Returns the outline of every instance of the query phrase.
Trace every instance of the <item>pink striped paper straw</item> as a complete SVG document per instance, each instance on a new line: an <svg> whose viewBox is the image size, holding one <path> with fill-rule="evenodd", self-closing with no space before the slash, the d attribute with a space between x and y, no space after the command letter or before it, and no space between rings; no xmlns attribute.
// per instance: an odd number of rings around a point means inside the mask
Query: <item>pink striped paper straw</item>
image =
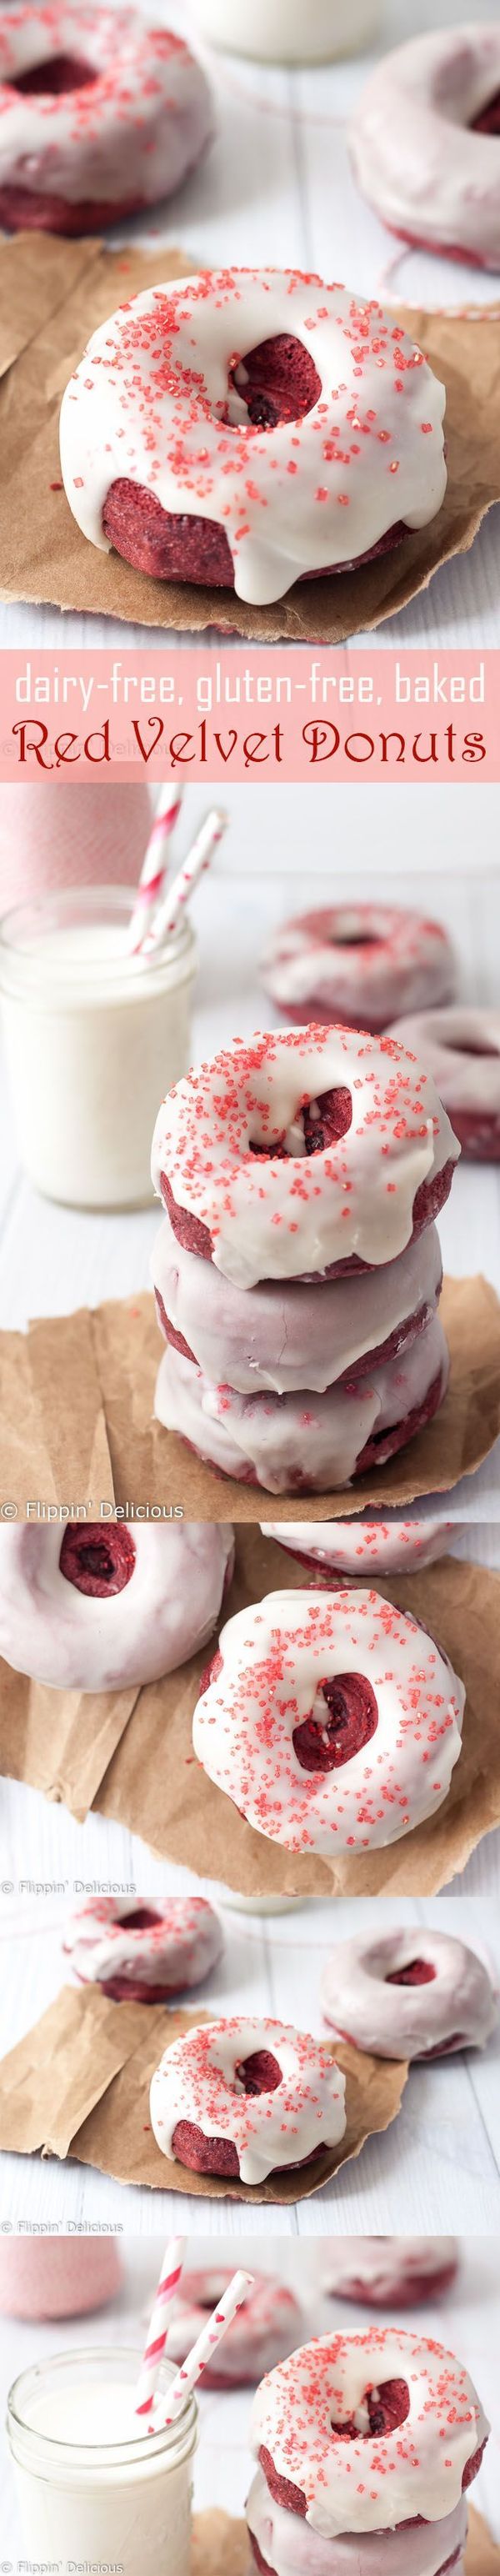
<svg viewBox="0 0 500 2576"><path fill-rule="evenodd" d="M221 2300L168 2389L158 2394L153 2419L152 2430L156 2432L173 2421L198 2382L207 2364L237 2312L243 2307L254 2284L254 2276L241 2270L236 2272Z"/></svg>
<svg viewBox="0 0 500 2576"><path fill-rule="evenodd" d="M135 2408L137 2415L149 2418L153 2409L159 2370L164 2356L168 2330L170 2304L175 2294L181 2275L186 2239L178 2237L169 2241L166 2248L149 2328L137 2390Z"/></svg>
<svg viewBox="0 0 500 2576"><path fill-rule="evenodd" d="M155 907L164 893L168 854L168 847L180 815L182 800L182 789L169 787L163 794L153 823L142 866L137 891L137 898L131 919L128 942L131 954L139 953L152 923Z"/></svg>
<svg viewBox="0 0 500 2576"><path fill-rule="evenodd" d="M149 954L175 934L184 909L189 902L195 886L204 870L210 865L215 848L221 840L227 827L228 816L219 809L212 809L202 824L194 842L180 870L167 891L144 943Z"/></svg>

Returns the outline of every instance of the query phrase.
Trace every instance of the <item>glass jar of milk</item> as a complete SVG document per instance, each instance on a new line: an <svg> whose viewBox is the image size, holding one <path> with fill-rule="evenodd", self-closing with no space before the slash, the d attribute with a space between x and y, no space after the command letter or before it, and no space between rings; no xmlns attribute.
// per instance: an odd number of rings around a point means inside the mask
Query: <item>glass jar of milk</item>
<svg viewBox="0 0 500 2576"><path fill-rule="evenodd" d="M178 2576L191 2576L191 2522L192 2464L197 2438L197 2412L194 2397L188 2397L173 2424L156 2434L139 2429L133 2406L142 2356L126 2349L102 2348L64 2352L24 2372L9 2392L7 2424L9 2445L14 2462L23 2541L29 2561L59 2565L60 2576L78 2565L117 2568L122 2576ZM161 2388L176 2375L171 2365L162 2365Z"/></svg>
<svg viewBox="0 0 500 2576"><path fill-rule="evenodd" d="M134 898L132 890L113 887L62 892L7 913L0 923L0 988L4 1039L14 1118L23 1165L37 1188L49 1198L81 1208L110 1210L138 1207L152 1200L150 1169L151 1141L159 1103L170 1086L187 1070L191 1059L191 997L197 958L195 942L186 916L175 936L156 953L132 955L129 945Z"/></svg>
<svg viewBox="0 0 500 2576"><path fill-rule="evenodd" d="M355 53L370 42L381 21L380 0L191 0L191 14L199 34L213 45L260 60L283 64L324 62Z"/></svg>

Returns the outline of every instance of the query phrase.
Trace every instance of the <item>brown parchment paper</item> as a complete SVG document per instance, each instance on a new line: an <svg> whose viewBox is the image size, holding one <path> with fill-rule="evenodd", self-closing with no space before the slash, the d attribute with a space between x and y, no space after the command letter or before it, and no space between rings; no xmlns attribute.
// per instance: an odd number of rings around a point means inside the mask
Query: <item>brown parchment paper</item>
<svg viewBox="0 0 500 2576"><path fill-rule="evenodd" d="M303 2173L286 2173L259 2188L195 2173L161 2154L149 2123L150 2080L169 2042L211 2019L210 2012L189 2013L111 2002L94 1987L78 1991L66 1988L20 2044L0 2064L0 2150L73 2159L96 2168L119 2182L203 2197L272 2204L295 2204L329 2182L346 2162L357 2157L370 2134L386 2130L398 2113L408 2072L407 2063L378 2061L345 2044L331 2045L330 2053L346 2076L346 2132L338 2148L321 2150Z"/></svg>
<svg viewBox="0 0 500 2576"><path fill-rule="evenodd" d="M427 587L434 571L452 556L468 550L489 506L500 497L500 360L497 307L454 314L390 307L423 349L435 373L445 382L448 485L442 509L428 528L408 535L396 550L355 572L296 584L283 603L254 609L225 591L156 582L132 570L116 554L105 555L86 542L73 519L60 484L58 417L62 393L91 333L125 298L149 285L190 272L194 264L187 251L160 248L154 255L131 249L110 252L98 241L65 242L27 233L0 245L0 435L2 446L2 481L0 497L0 574L1 596L112 616L158 628L199 631L211 623L257 641L343 642L358 628L372 629Z"/></svg>
<svg viewBox="0 0 500 2576"><path fill-rule="evenodd" d="M131 1521L142 1503L181 1508L186 1519L256 1521L269 1514L275 1519L323 1519L358 1515L365 1505L402 1505L422 1495L448 1490L485 1460L500 1432L500 1303L491 1284L480 1277L444 1281L440 1310L450 1346L451 1376L445 1400L437 1416L387 1466L331 1493L273 1496L225 1476L193 1455L187 1445L153 1418L154 1389L163 1346L156 1322L153 1298L146 1291L129 1300L107 1301L94 1309L32 1323L26 1334L0 1333L0 1411L1 1433L0 1502L14 1503L18 1518L26 1518L28 1499L92 1502L96 1517L102 1500L127 1508Z"/></svg>
<svg viewBox="0 0 500 2576"><path fill-rule="evenodd" d="M378 1590L421 1620L445 1650L467 1687L462 1749L443 1808L398 1843L358 1857L291 1854L257 1834L207 1776L192 1754L192 1719L202 1671L210 1655L207 1647L165 1680L132 1695L84 1697L42 1689L0 1663L0 1771L62 1800L81 1821L90 1806L138 1834L153 1852L244 1895L352 1896L434 1894L456 1875L484 1834L500 1824L500 1740L497 1681L500 1610L500 1576L450 1557L397 1582L378 1580ZM243 1524L236 1534L236 1566L223 1620L275 1588L299 1589L309 1579L299 1562L255 1528Z"/></svg>
<svg viewBox="0 0 500 2576"><path fill-rule="evenodd" d="M222 2510L212 2509L194 2517L193 2532L193 2576L255 2576L255 2562L250 2551L245 2522L227 2517ZM499 2576L500 2550L491 2537L483 2517L469 2505L469 2525L465 2556L466 2576Z"/></svg>

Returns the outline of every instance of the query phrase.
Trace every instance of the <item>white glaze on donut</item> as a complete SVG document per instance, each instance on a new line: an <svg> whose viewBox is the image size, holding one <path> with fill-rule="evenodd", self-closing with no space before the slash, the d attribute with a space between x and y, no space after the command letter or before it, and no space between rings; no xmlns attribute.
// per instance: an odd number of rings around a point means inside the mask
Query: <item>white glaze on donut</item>
<svg viewBox="0 0 500 2576"><path fill-rule="evenodd" d="M223 1954L223 1936L220 1921L207 1900L195 1897L163 1900L156 1923L135 1928L129 1918L142 1908L141 1898L93 1898L74 1914L67 1925L63 1947L79 1982L105 1988L118 1980L136 1988L138 1984L176 1994L203 1981Z"/></svg>
<svg viewBox="0 0 500 2576"><path fill-rule="evenodd" d="M193 1720L193 1748L211 1780L232 1800L254 1829L291 1851L362 1851L386 1846L410 1832L443 1804L460 1751L465 1692L450 1663L417 1621L371 1590L324 1595L314 1592L275 1593L235 1615L220 1631L222 1667L198 1701ZM322 1682L353 1675L364 1677L375 1696L379 1720L364 1747L332 1770L305 1771L295 1750L294 1733L309 1717L325 1729L329 1718Z"/></svg>
<svg viewBox="0 0 500 2576"><path fill-rule="evenodd" d="M353 1386L334 1387L321 1396L309 1391L279 1396L267 1393L244 1397L227 1385L213 1386L192 1363L168 1345L161 1360L155 1390L155 1416L165 1427L178 1433L203 1458L233 1478L256 1484L269 1494L341 1491L352 1482L373 1437L378 1444L369 1471L377 1472L405 1441L396 1434L429 1401L432 1389L436 1390L435 1412L446 1396L449 1374L449 1353L438 1315L402 1355L374 1367Z"/></svg>
<svg viewBox="0 0 500 2576"><path fill-rule="evenodd" d="M440 2522L460 2505L464 2470L490 2430L472 2381L462 2364L435 2342L392 2326L357 2333L325 2335L294 2353L260 2384L252 2410L251 2443L256 2456L265 2447L279 2475L293 2483L306 2496L306 2519L314 2531L329 2539L348 2531L369 2532L396 2529L399 2524L421 2513L426 2522ZM391 2380L406 2381L410 2400L408 2417L395 2430L368 2438L366 2394ZM359 2424L359 2441L334 2436L333 2423Z"/></svg>
<svg viewBox="0 0 500 2576"><path fill-rule="evenodd" d="M299 2308L291 2290L271 2274L255 2274L253 2287L243 2307L237 2313L214 2355L213 2364L204 2371L204 2384L237 2387L257 2382L298 2339L301 2321ZM231 2281L232 2271L219 2265L209 2270L183 2273L181 2293L171 2308L167 2347L169 2362L182 2363Z"/></svg>
<svg viewBox="0 0 500 2576"><path fill-rule="evenodd" d="M135 1566L125 1588L107 1597L93 1597L78 1590L60 1571L61 1528L22 1524L0 1530L0 1653L13 1668L57 1689L110 1690L142 1685L164 1676L208 1641L216 1623L233 1555L233 1532L229 1525L181 1523L156 1527L133 1524Z"/></svg>
<svg viewBox="0 0 500 2576"><path fill-rule="evenodd" d="M384 56L370 78L354 113L349 136L351 160L358 186L390 229L431 248L459 252L492 270L500 268L500 137L470 129L500 88L500 30L491 24L467 24L422 35Z"/></svg>
<svg viewBox="0 0 500 2576"><path fill-rule="evenodd" d="M192 2122L206 2138L230 2140L236 2147L241 2181L258 2187L271 2172L299 2164L320 2149L337 2145L345 2133L345 2079L324 2044L276 2020L235 2017L195 2028L168 2047L152 2080L150 2099L151 2122L157 2143L166 2156L174 2154L173 2137L179 2121ZM258 2051L270 2051L280 2065L282 2079L276 2091L247 2096L235 2069Z"/></svg>
<svg viewBox="0 0 500 2576"><path fill-rule="evenodd" d="M333 1578L355 1576L370 1578L377 1573L402 1572L425 1566L447 1553L449 1544L460 1535L465 1524L446 1519L439 1510L402 1519L395 1514L385 1521L368 1513L345 1522L260 1524L263 1533L302 1561L312 1562L328 1585Z"/></svg>
<svg viewBox="0 0 500 2576"><path fill-rule="evenodd" d="M372 1271L311 1283L263 1281L250 1294L228 1282L214 1264L181 1247L165 1215L153 1249L150 1272L169 1321L184 1340L204 1376L217 1386L227 1384L243 1395L270 1390L282 1396L309 1387L320 1394L343 1378L366 1374L372 1352L378 1352L397 1334L399 1352L406 1349L417 1315L425 1327L436 1310L442 1282L442 1261L437 1228L432 1224L395 1260Z"/></svg>
<svg viewBox="0 0 500 2576"><path fill-rule="evenodd" d="M382 1032L397 1015L449 1000L456 989L455 961L451 944L444 926L396 906L345 902L300 915L278 925L264 957L261 972L264 989L280 1011L308 1019L313 1004L317 1019Z"/></svg>
<svg viewBox="0 0 500 2576"><path fill-rule="evenodd" d="M365 303L343 288L295 271L229 269L151 288L130 300L96 330L64 395L61 416L61 466L67 497L83 534L104 551L103 510L112 482L124 476L153 492L166 512L205 517L225 529L232 555L236 596L259 605L281 598L302 574L359 558L399 521L416 530L434 519L447 489L443 444L444 390L402 329L375 301ZM313 358L322 392L304 418L264 429L251 425L244 398L244 358L256 347L280 334L294 335ZM239 387L228 379L236 366Z"/></svg>
<svg viewBox="0 0 500 2576"><path fill-rule="evenodd" d="M396 1025L390 1033L427 1066L451 1119L466 1120L461 1151L497 1160L500 1153L500 1011L490 1008L478 1009L458 1005L407 1018Z"/></svg>
<svg viewBox="0 0 500 2576"><path fill-rule="evenodd" d="M45 0L44 6L32 6L2 8L0 15L0 186L9 185L77 205L91 201L115 203L152 204L175 191L207 141L213 125L210 93L203 69L180 39L167 30L148 26L136 9L79 6L79 0ZM9 84L35 66L62 55L88 62L97 76L88 86L51 95L48 75L47 94L22 94Z"/></svg>
<svg viewBox="0 0 500 2576"><path fill-rule="evenodd" d="M334 1945L322 1973L321 1994L327 2025L351 2038L359 2049L371 2049L376 2056L414 2060L448 2048L451 2040L459 2047L484 2047L497 2021L498 1993L489 1964L461 1940L419 1925L372 1934L366 1932ZM433 1970L430 1981L412 1986L393 1985L386 1980L417 1959Z"/></svg>
<svg viewBox="0 0 500 2576"><path fill-rule="evenodd" d="M420 1185L434 1177L460 1152L431 1077L392 1041L350 1031L312 1027L264 1034L240 1041L175 1084L160 1108L153 1137L152 1180L159 1196L164 1173L178 1205L203 1222L211 1235L214 1265L236 1286L248 1289L261 1280L320 1274L333 1264L356 1257L375 1267L401 1254L411 1238L414 1200ZM309 1156L306 1151L301 1111L333 1089L351 1093L352 1123L338 1141ZM275 1147L284 1140L286 1150L278 1157Z"/></svg>
<svg viewBox="0 0 500 2576"><path fill-rule="evenodd" d="M365 2236L331 2240L322 2249L322 2280L326 2294L388 2307L398 2302L403 2294L410 2304L417 2303L422 2294L421 2283L425 2281L425 2295L430 2297L434 2278L437 2290L444 2276L456 2272L459 2252L458 2240L454 2237L428 2237Z"/></svg>
<svg viewBox="0 0 500 2576"><path fill-rule="evenodd" d="M317 2532L297 2514L293 2514L274 2502L262 2472L258 2470L251 2487L246 2509L247 2528L253 2533L265 2563L276 2576L362 2576L394 2576L425 2576L438 2576L453 2560L452 2576L465 2576L464 2550L467 2531L467 2504L464 2496L453 2512L439 2521L404 2530L404 2560L400 2532L365 2533L361 2562L358 2536L348 2531L332 2539Z"/></svg>

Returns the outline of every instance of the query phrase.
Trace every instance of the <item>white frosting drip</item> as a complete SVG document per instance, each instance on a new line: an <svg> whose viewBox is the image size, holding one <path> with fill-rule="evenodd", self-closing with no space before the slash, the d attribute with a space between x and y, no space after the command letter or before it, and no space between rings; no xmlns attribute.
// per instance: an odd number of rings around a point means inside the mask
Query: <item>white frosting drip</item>
<svg viewBox="0 0 500 2576"><path fill-rule="evenodd" d="M237 14L234 0L192 0L192 15L201 35L216 45L266 61L293 62L317 62L352 53L368 39L378 21L380 0L306 0L273 0L237 0Z"/></svg>
<svg viewBox="0 0 500 2576"><path fill-rule="evenodd" d="M235 1286L249 1289L262 1279L302 1277L356 1256L378 1268L403 1251L411 1238L414 1200L420 1184L436 1176L460 1151L430 1075L392 1041L346 1030L310 1028L277 1032L235 1045L176 1084L160 1108L153 1137L152 1184L160 1196L162 1172L168 1177L176 1202L201 1220L211 1232L214 1263ZM300 1117L301 1108L340 1087L351 1093L352 1125L338 1141L307 1157ZM285 1137L286 1153L273 1159L272 1147ZM266 1157L251 1150L267 1145Z"/></svg>
<svg viewBox="0 0 500 2576"><path fill-rule="evenodd" d="M330 1017L340 1023L346 1014L351 1025L384 1030L397 1014L448 1000L457 987L453 951L446 932L439 924L395 907L353 903L327 907L280 924L264 957L261 970L264 990L283 1011L314 1002L321 1018L326 1008Z"/></svg>
<svg viewBox="0 0 500 2576"><path fill-rule="evenodd" d="M65 393L61 413L61 467L68 500L84 536L106 550L102 511L112 482L122 476L153 492L166 512L206 518L225 528L233 561L237 596L260 605L281 598L301 574L357 559L401 519L412 530L425 526L441 507L446 487L442 426L446 394L421 355L374 299L369 305L342 288L294 271L227 270L149 289L118 310L94 334ZM313 357L322 391L306 417L265 430L251 425L244 400L244 359L255 347L279 334L292 334ZM228 381L235 364L239 370L239 390Z"/></svg>
<svg viewBox="0 0 500 2576"><path fill-rule="evenodd" d="M465 1690L447 1659L417 1622L372 1591L362 1589L325 1595L314 1592L275 1593L229 1620L219 1634L223 1667L197 1702L193 1723L193 1748L211 1779L235 1804L253 1828L288 1849L327 1852L381 1848L409 1833L444 1802L460 1752ZM293 1741L295 1731L310 1717L327 1726L329 1713L321 1688L323 1681L352 1674L365 1677L375 1697L379 1722L367 1743L335 1770L308 1772L301 1766Z"/></svg>
<svg viewBox="0 0 500 2576"><path fill-rule="evenodd" d="M463 2497L453 2512L438 2523L406 2529L403 2536L391 2532L364 2534L361 2560L357 2534L348 2532L333 2539L322 2536L299 2516L291 2513L273 2501L262 2472L258 2469L251 2488L246 2510L248 2529L254 2535L265 2562L276 2576L404 2576L435 2576L454 2558L453 2576L465 2576L464 2552L468 2518L466 2501Z"/></svg>
<svg viewBox="0 0 500 2576"><path fill-rule="evenodd" d="M500 1011L486 1008L476 1009L459 1005L401 1020L390 1033L426 1065L451 1116L469 1113L479 1121L500 1120ZM483 1053L474 1054L474 1047L484 1049Z"/></svg>
<svg viewBox="0 0 500 2576"><path fill-rule="evenodd" d="M169 1899L157 1924L137 1929L127 1919L148 1900L97 1898L76 1911L66 1927L63 1949L79 1982L105 1986L118 1979L153 1987L164 1985L166 1991L177 1993L202 1981L221 1957L224 1944L220 1921L207 1901L201 1898Z"/></svg>
<svg viewBox="0 0 500 2576"><path fill-rule="evenodd" d="M165 2155L174 2155L173 2138L178 2122L191 2121L205 2136L230 2139L237 2148L241 2181L257 2187L276 2169L292 2167L325 2146L337 2146L346 2131L345 2079L324 2045L277 2020L235 2018L197 2028L168 2047L152 2080L150 2099L151 2122L157 2143ZM246 2095L235 2069L258 2051L269 2051L280 2065L282 2081L275 2091L254 2096Z"/></svg>
<svg viewBox="0 0 500 2576"><path fill-rule="evenodd" d="M417 2059L455 2038L466 2047L484 2047L497 2021L498 1989L489 1965L463 1942L445 1934L417 1926L373 1935L361 1934L334 1946L323 1971L320 1991L327 2023L380 2057ZM418 1958L434 1969L432 1980L417 1986L395 1987L385 1980Z"/></svg>
<svg viewBox="0 0 500 2576"><path fill-rule="evenodd" d="M154 1414L168 1429L177 1431L200 1455L234 1478L254 1482L268 1493L323 1492L345 1489L352 1481L366 1445L375 1436L380 1444L369 1472L382 1468L395 1449L394 1429L425 1403L431 1389L439 1380L439 1404L444 1400L449 1376L449 1354L442 1326L437 1315L402 1355L375 1366L351 1388L335 1386L322 1395L307 1391L279 1396L267 1393L244 1397L225 1385L213 1386L194 1365L170 1346L165 1349L156 1381Z"/></svg>
<svg viewBox="0 0 500 2576"><path fill-rule="evenodd" d="M278 2474L292 2481L307 2498L307 2523L326 2539L350 2531L394 2530L400 2523L421 2513L427 2523L441 2522L460 2505L463 2473L489 2429L472 2381L463 2366L441 2346L401 2328L372 2328L365 2333L325 2335L296 2352L262 2382L254 2400L251 2429L252 2450L258 2455L261 2446L269 2451ZM408 2417L391 2432L357 2441L336 2438L331 2423L367 2422L366 2393L392 2380L406 2380L410 2401Z"/></svg>
<svg viewBox="0 0 500 2576"><path fill-rule="evenodd" d="M103 1691L143 1685L163 1676L207 1643L214 1629L233 1552L233 1532L229 1525L185 1523L132 1528L136 1562L129 1580L119 1592L99 1597L83 1593L60 1571L62 1528L21 1524L0 1530L0 1653L12 1667L54 1688ZM99 1527L99 1539L105 1540L106 1526Z"/></svg>
<svg viewBox="0 0 500 2576"><path fill-rule="evenodd" d="M363 91L350 127L350 152L355 177L360 188L389 228L438 249L462 250L487 268L500 268L500 137L469 130L500 88L500 28L472 23L419 36L383 57Z"/></svg>
<svg viewBox="0 0 500 2576"><path fill-rule="evenodd" d="M225 1280L215 1265L182 1248L165 1216L152 1253L151 1272L169 1321L186 1342L203 1375L218 1386L229 1383L237 1392L250 1395L268 1389L280 1395L303 1390L305 1384L320 1394L355 1369L397 1332L400 1352L410 1336L413 1319L423 1311L430 1322L438 1300L442 1279L442 1259L436 1226L430 1225L396 1260L373 1271L308 1284L271 1282L258 1285L251 1294Z"/></svg>
<svg viewBox="0 0 500 2576"><path fill-rule="evenodd" d="M168 31L148 26L136 10L61 4L45 0L45 6L3 7L0 14L0 184L21 187L40 195L59 197L73 205L90 200L115 202L154 203L177 188L209 137L212 125L211 97L204 73L187 48ZM84 88L54 95L17 93L6 84L40 64L62 54L88 62L98 77Z"/></svg>
<svg viewBox="0 0 500 2576"><path fill-rule="evenodd" d="M419 2237L363 2236L329 2241L322 2254L322 2278L326 2294L363 2301L363 2296L384 2306L400 2298L403 2292L408 2301L419 2298L422 2275L428 2283L457 2265L459 2246L456 2237Z"/></svg>
<svg viewBox="0 0 500 2576"><path fill-rule="evenodd" d="M403 1520L396 1515L392 1519L382 1520L368 1514L345 1522L261 1524L262 1533L301 1559L312 1559L328 1583L333 1576L399 1572L425 1566L446 1553L450 1541L459 1536L466 1525L445 1518L439 1510Z"/></svg>

